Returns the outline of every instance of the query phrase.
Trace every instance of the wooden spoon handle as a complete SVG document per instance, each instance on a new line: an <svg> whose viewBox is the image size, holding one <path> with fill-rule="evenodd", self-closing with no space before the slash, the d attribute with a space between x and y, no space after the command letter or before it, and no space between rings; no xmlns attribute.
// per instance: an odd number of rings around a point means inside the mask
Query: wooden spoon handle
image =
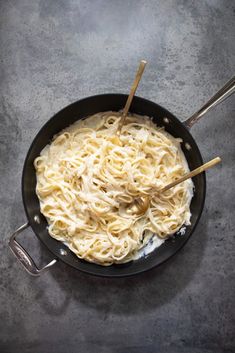
<svg viewBox="0 0 235 353"><path fill-rule="evenodd" d="M186 173L184 176L173 182L167 185L161 189L160 188L159 193L166 191L184 181L197 175L221 162L221 158L219 157L217 157L204 164L190 172Z"/></svg>
<svg viewBox="0 0 235 353"><path fill-rule="evenodd" d="M127 100L124 108L121 120L120 120L117 132L118 136L119 135L123 125L124 125L125 119L127 115L132 101L143 73L146 65L147 63L147 61L143 60L141 60L136 75L135 79L133 83Z"/></svg>

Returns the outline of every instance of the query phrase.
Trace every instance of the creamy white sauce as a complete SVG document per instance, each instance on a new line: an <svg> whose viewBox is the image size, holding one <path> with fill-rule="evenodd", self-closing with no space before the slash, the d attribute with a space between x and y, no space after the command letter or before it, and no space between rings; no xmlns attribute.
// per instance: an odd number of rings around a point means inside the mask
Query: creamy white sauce
<svg viewBox="0 0 235 353"><path fill-rule="evenodd" d="M136 253L133 257L133 260L137 260L148 255L163 244L165 240L160 238L156 235L154 235L149 241L146 245L137 252Z"/></svg>

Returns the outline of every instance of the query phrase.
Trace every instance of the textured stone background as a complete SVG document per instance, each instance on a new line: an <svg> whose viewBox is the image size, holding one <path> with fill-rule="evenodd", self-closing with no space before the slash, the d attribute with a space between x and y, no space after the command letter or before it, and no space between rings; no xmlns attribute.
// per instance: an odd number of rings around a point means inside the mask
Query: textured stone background
<svg viewBox="0 0 235 353"><path fill-rule="evenodd" d="M24 271L9 251L7 244L10 234L25 221L20 188L22 165L25 155L34 136L41 126L56 112L73 101L86 96L106 92L122 92L127 93L139 60L144 57L149 63L138 91L139 95L162 104L182 119L190 115L211 95L234 74L235 34L235 6L233 1L222 0L188 1L184 0L148 1L61 0L57 1L43 0L1 0L0 5L0 49L1 69L0 73L1 101L0 111L1 175L0 189L1 193L0 210L1 214L0 295L0 352L65 353L69 352L134 353L194 353L235 352L235 326L234 297L235 285L234 218L235 200L234 195L235 109L234 98L231 98L208 114L192 131L200 147L205 161L219 154L223 160L223 164L207 173L208 186L205 209L197 230L185 248L167 264L142 276L116 280L94 278L80 273L60 263L39 278L32 278ZM45 264L52 256L41 246L30 230L21 236L22 242L39 264Z"/></svg>

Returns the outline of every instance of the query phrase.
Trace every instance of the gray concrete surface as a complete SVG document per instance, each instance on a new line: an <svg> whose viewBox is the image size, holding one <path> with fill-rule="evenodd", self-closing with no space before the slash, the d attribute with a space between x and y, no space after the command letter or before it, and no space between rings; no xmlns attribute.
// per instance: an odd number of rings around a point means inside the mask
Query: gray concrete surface
<svg viewBox="0 0 235 353"><path fill-rule="evenodd" d="M200 147L205 161L219 154L223 160L223 164L207 173L208 185L206 203L202 218L195 233L187 245L172 261L144 275L128 279L115 280L94 278L80 273L60 263L39 278L32 278L24 271L9 251L7 244L10 233L26 221L21 198L20 181L24 157L34 136L42 125L56 112L73 101L86 96L106 92L128 92L138 61L144 57L149 63L138 91L139 95L164 105L183 120L193 112L227 80L234 76L235 30L235 6L233 1L223 0L188 1L184 0L148 1L60 0L56 1L42 0L2 0L0 4L0 49L1 69L0 73L1 101L0 111L1 175L0 189L1 193L0 210L1 214L0 269L0 352L61 353L85 352L118 353L200 353L235 352L234 275L235 258L234 245L234 219L235 199L234 194L235 110L234 97L207 115L192 131ZM41 246L32 232L27 230L20 240L40 265L45 264L52 256Z"/></svg>

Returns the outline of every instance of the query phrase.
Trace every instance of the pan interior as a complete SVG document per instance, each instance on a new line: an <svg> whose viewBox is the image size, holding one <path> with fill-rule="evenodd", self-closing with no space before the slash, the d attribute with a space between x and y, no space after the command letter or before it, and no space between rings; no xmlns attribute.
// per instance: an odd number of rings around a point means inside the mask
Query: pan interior
<svg viewBox="0 0 235 353"><path fill-rule="evenodd" d="M206 184L205 177L205 173L199 175L194 178L195 189L190 209L192 214L191 219L191 225L186 227L185 235L178 235L169 239L162 245L147 256L131 262L124 264L105 267L87 262L79 259L64 245L50 236L47 230L47 221L40 212L40 205L35 191L36 183L36 179L35 170L33 164L34 159L39 155L41 151L51 140L54 135L77 120L96 113L109 110L118 111L124 107L128 95L116 94L104 94L83 99L68 106L59 112L48 121L41 129L33 141L26 157L23 170L22 179L22 194L25 211L31 226L37 236L48 248L54 255L69 265L87 273L101 276L118 277L132 275L143 272L161 264L167 260L172 256L184 245L191 235L199 220L204 204ZM130 112L147 116L152 117L154 122L159 126L164 126L167 132L175 137L179 137L183 139L182 148L191 170L202 164L202 160L200 152L195 141L190 133L182 123L172 114L164 108L148 100L135 96L131 105ZM35 221L35 216L38 216L37 221Z"/></svg>

